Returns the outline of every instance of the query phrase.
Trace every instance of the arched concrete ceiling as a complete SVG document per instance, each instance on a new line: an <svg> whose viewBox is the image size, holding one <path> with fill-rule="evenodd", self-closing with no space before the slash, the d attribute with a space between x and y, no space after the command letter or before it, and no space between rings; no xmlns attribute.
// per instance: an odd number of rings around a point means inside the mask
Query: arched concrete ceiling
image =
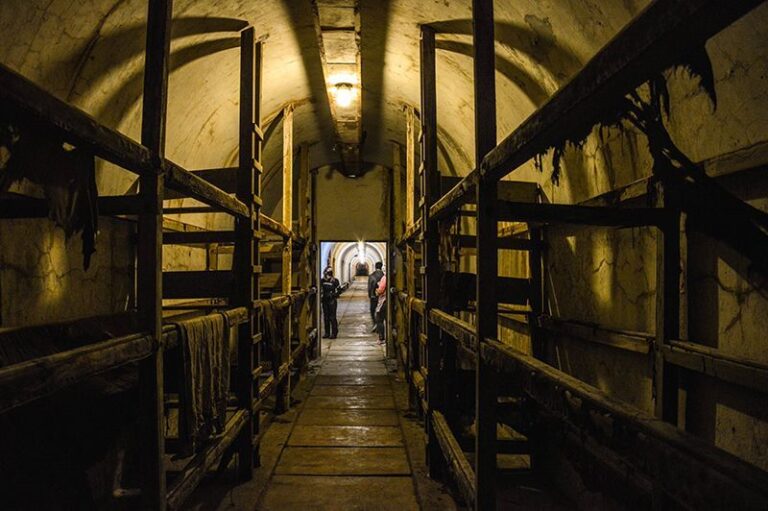
<svg viewBox="0 0 768 511"><path fill-rule="evenodd" d="M266 117L277 114L285 104L296 102L294 144L311 143L311 166L316 167L336 162L333 127L313 14L313 1L327 4L329 0L175 0L169 104L167 156L189 169L217 167L234 164L237 153L238 74L238 31L250 23L265 40L263 111ZM109 126L116 127L133 138L139 137L146 0L3 0L0 4L0 57L3 62L58 96L76 104ZM367 134L361 158L368 162L391 166L391 141L405 141L404 105L419 105L419 25L427 22L438 30L438 100L441 164L448 173L466 174L473 163L473 113L470 0L359 0L361 35L362 87L362 128ZM499 138L504 137L571 76L648 2L643 0L495 0ZM282 141L278 129L265 146L265 168L278 170ZM111 176L98 181L103 193L122 193L131 188L133 177L118 179Z"/></svg>
<svg viewBox="0 0 768 511"><path fill-rule="evenodd" d="M360 242L339 242L330 244L325 255L326 259L321 262L324 266L328 260L333 260L335 264L333 269L337 278L347 280L350 276L350 270L352 263L360 258ZM373 271L375 263L379 262L386 263L386 244L379 242L364 242L364 261L369 263L370 270Z"/></svg>

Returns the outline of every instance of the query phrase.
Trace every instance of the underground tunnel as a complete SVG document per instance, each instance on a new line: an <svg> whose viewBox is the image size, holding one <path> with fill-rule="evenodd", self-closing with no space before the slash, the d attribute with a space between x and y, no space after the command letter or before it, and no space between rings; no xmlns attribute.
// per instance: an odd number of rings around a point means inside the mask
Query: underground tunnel
<svg viewBox="0 0 768 511"><path fill-rule="evenodd" d="M0 6L0 509L371 510L768 509L768 114L768 4L755 0L4 0Z"/></svg>

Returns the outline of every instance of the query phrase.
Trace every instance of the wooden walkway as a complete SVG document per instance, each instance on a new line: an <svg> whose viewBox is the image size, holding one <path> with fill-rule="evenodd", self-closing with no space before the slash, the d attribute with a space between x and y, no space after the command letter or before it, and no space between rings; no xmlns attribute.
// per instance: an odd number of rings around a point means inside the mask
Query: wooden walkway
<svg viewBox="0 0 768 511"><path fill-rule="evenodd" d="M301 406L268 485L257 506L260 511L297 509L334 510L390 510L404 511L420 509L416 495L411 465L405 445L393 389L385 362L383 346L379 346L371 329L365 283L357 282L340 298L339 309L340 329L338 339L327 341L320 369L306 400Z"/></svg>

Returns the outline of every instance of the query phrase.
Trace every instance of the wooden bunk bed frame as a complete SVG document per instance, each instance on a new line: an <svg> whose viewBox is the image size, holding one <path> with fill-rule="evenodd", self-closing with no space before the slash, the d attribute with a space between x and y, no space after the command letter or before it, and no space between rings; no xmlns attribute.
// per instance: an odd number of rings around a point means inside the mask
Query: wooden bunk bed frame
<svg viewBox="0 0 768 511"><path fill-rule="evenodd" d="M58 99L6 67L0 65L0 101L26 117L57 131L63 139L140 176L140 191L136 196L98 197L99 215L137 216L138 229L137 256L137 310L140 328L136 333L0 368L0 414L55 393L93 376L132 363L138 363L141 410L140 422L144 480L141 488L123 492L124 497L140 498L142 508L159 510L179 508L211 468L227 453L238 453L238 472L243 481L251 478L263 432L265 402L273 396L277 413L290 407L291 373L303 368L317 341L315 256L314 174L310 173L307 146L300 147L299 232L294 231L289 212L282 224L261 213L262 133L261 124L262 66L263 42L256 40L253 26L241 31L240 64L240 150L238 167L211 172L187 170L165 158L164 151L172 0L149 1L141 144L105 126L82 111ZM163 324L163 311L224 311L231 326L237 326L238 364L231 380L236 404L223 431L195 454L167 485L165 463L163 353L178 343L176 328ZM162 272L162 244L217 246L221 244L234 246L232 270ZM164 189L174 190L174 197L195 198L206 207L174 208L173 213L223 212L235 217L234 231L164 231ZM22 198L0 200L0 218L30 218L47 216L48 205L42 199ZM279 311L288 309L285 329L279 337L281 348L272 354L262 341L266 326L261 310L266 307ZM280 276L262 275L260 245L266 244L268 233L283 245ZM285 193L292 194L292 163L284 162ZM298 270L297 286L293 286L291 266L295 257ZM291 123L283 135L292 147Z"/></svg>
<svg viewBox="0 0 768 511"><path fill-rule="evenodd" d="M767 473L677 428L679 375L681 368L768 394L768 367L756 361L732 357L717 350L679 339L680 213L706 209L706 205L680 201L680 182L656 175L576 205L544 204L531 184L501 179L584 125L585 119L595 119L605 104L635 88L762 3L758 0L723 3L710 0L654 1L598 53L574 78L498 145L496 139L496 111L494 85L494 25L492 0L473 0L473 6L476 168L460 179L440 175L437 165L435 30L423 25L421 35L421 108L406 107L406 201L403 234L396 242L404 268L396 283L397 350L410 386L411 405L425 418L429 471L436 478L449 473L467 504L477 510L495 509L498 477L497 454L530 454L534 465L545 435L529 428L532 409L539 426L564 439L568 452L598 468L606 490L642 509L665 507L668 502L686 509L716 508L763 509L768 499ZM543 226L552 225L621 227L648 226L660 233L657 263L657 324L655 333L623 331L546 315L543 306ZM654 359L655 416L651 416L543 362L548 337L553 335L645 354ZM460 236L461 250L470 249L478 263L468 322L440 308L440 222L452 222L459 216L475 218L477 234ZM766 144L740 154L700 164L710 176L720 176L766 165ZM499 249L528 251L529 279L500 278L496 271ZM474 433L469 438L458 422L457 387L474 386ZM533 354L526 354L497 341L499 323L529 335ZM754 262L765 261L768 240L763 240L741 253ZM496 423L509 424L529 438L501 438ZM645 194L655 185L658 199L654 207L636 207ZM421 166L415 159L416 139L421 141Z"/></svg>

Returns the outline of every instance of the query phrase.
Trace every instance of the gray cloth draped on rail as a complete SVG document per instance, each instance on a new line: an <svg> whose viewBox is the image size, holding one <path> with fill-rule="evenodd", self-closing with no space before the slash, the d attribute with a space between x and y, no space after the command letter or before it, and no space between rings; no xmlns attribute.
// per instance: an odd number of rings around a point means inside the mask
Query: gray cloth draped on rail
<svg viewBox="0 0 768 511"><path fill-rule="evenodd" d="M279 307L270 301L264 301L262 305L262 311L264 318L265 331L264 332L266 338L264 339L269 345L274 357L280 356L282 349L282 342L284 335L285 322L291 307ZM273 368L276 375L279 368Z"/></svg>
<svg viewBox="0 0 768 511"><path fill-rule="evenodd" d="M207 438L216 433L222 432L226 423L226 411L230 377L229 326L225 316L221 314L212 314L177 323L183 371L183 381L180 389L179 418L179 436L182 454L191 454L201 448Z"/></svg>

